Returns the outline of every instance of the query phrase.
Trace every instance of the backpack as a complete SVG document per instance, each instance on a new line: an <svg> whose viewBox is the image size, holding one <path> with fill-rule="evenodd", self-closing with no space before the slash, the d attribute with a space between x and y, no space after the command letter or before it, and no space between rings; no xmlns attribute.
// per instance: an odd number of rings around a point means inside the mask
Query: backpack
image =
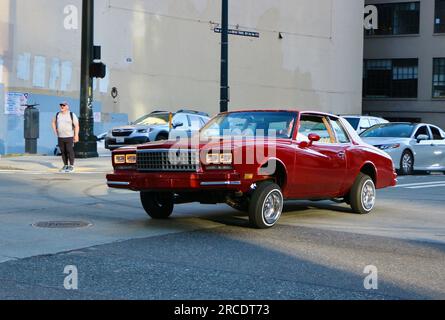
<svg viewBox="0 0 445 320"><path fill-rule="evenodd" d="M70 118L71 116L73 130L75 130L74 117L73 112L70 112ZM60 113L59 111L56 115L56 128L58 131L58 118Z"/></svg>

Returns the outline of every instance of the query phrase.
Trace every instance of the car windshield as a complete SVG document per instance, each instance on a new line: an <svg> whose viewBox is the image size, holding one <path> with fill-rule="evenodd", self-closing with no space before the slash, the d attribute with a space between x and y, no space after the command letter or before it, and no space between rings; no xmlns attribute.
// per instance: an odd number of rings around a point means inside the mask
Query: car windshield
<svg viewBox="0 0 445 320"><path fill-rule="evenodd" d="M407 138L410 138L414 130L415 126L411 124L380 124L382 125L377 125L367 130L360 135L362 138L381 137Z"/></svg>
<svg viewBox="0 0 445 320"><path fill-rule="evenodd" d="M201 131L201 137L205 139L216 137L262 137L275 136L278 138L284 138L288 139L292 137L292 135L297 114L290 112L241 112L239 113L232 113L219 115L206 125Z"/></svg>
<svg viewBox="0 0 445 320"><path fill-rule="evenodd" d="M354 129L355 130L357 130L360 122L360 118L352 117L345 117L345 118L351 125Z"/></svg>
<svg viewBox="0 0 445 320"><path fill-rule="evenodd" d="M167 125L169 122L170 116L167 112L162 114L152 114L144 116L132 123L134 125L154 126L159 125Z"/></svg>

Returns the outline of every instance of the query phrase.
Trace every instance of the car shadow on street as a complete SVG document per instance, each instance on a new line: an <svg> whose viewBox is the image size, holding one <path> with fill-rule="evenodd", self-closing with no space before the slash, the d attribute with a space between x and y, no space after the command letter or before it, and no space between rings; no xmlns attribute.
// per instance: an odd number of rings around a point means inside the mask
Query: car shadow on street
<svg viewBox="0 0 445 320"><path fill-rule="evenodd" d="M295 201L291 201L286 203L283 210L283 217L286 217L286 215L292 214L297 217L300 215L306 215L311 210L318 210L329 211L334 214L354 214L350 208L345 206L345 204L339 204L332 202L332 203L324 201L322 202ZM212 216L205 217L203 216L199 218L209 221L229 226L239 227L243 228L250 227L250 224L248 220L248 213L241 212L228 208L228 212L227 214Z"/></svg>

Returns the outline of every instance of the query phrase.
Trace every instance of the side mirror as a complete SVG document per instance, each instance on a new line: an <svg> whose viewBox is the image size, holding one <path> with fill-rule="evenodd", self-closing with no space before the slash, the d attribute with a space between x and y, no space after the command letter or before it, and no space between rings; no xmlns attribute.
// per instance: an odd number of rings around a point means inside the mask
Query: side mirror
<svg viewBox="0 0 445 320"><path fill-rule="evenodd" d="M173 121L172 127L175 129L179 127L185 126L184 125L182 122L176 121L174 123Z"/></svg>
<svg viewBox="0 0 445 320"><path fill-rule="evenodd" d="M430 140L429 136L427 135L419 135L417 138L417 142L420 143L422 141L426 141Z"/></svg>
<svg viewBox="0 0 445 320"><path fill-rule="evenodd" d="M321 140L321 137L319 135L315 134L309 134L308 138L309 140L309 142L303 141L305 142L300 143L300 147L305 148L312 146L314 142L317 142Z"/></svg>

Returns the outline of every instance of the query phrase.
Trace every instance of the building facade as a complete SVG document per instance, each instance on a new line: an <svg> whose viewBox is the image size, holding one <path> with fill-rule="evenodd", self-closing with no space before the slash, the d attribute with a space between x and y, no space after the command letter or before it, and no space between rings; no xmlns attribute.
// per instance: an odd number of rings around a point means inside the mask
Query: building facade
<svg viewBox="0 0 445 320"><path fill-rule="evenodd" d="M396 1L392 0L369 0L366 4L372 4L377 6L379 13L379 29L365 32L364 74L363 105L365 113L384 117L396 121L426 122L445 127L445 0Z"/></svg>
<svg viewBox="0 0 445 320"><path fill-rule="evenodd" d="M237 35L230 35L230 109L267 108L292 108L311 109L336 113L361 113L362 95L363 29L363 1L351 0L320 0L306 1L284 0L229 0L230 27ZM107 78L95 81L96 134L122 122L134 119L153 110L175 111L180 108L193 108L214 115L219 111L220 44L219 24L221 17L221 1L210 0L95 0L95 45L102 45L102 60L108 67ZM78 112L80 74L81 0L0 0L0 100L0 153L23 152L23 116L19 107L20 99L40 103L41 117L39 152L49 152L54 142L48 123L54 114L61 99L70 101L75 112Z"/></svg>

